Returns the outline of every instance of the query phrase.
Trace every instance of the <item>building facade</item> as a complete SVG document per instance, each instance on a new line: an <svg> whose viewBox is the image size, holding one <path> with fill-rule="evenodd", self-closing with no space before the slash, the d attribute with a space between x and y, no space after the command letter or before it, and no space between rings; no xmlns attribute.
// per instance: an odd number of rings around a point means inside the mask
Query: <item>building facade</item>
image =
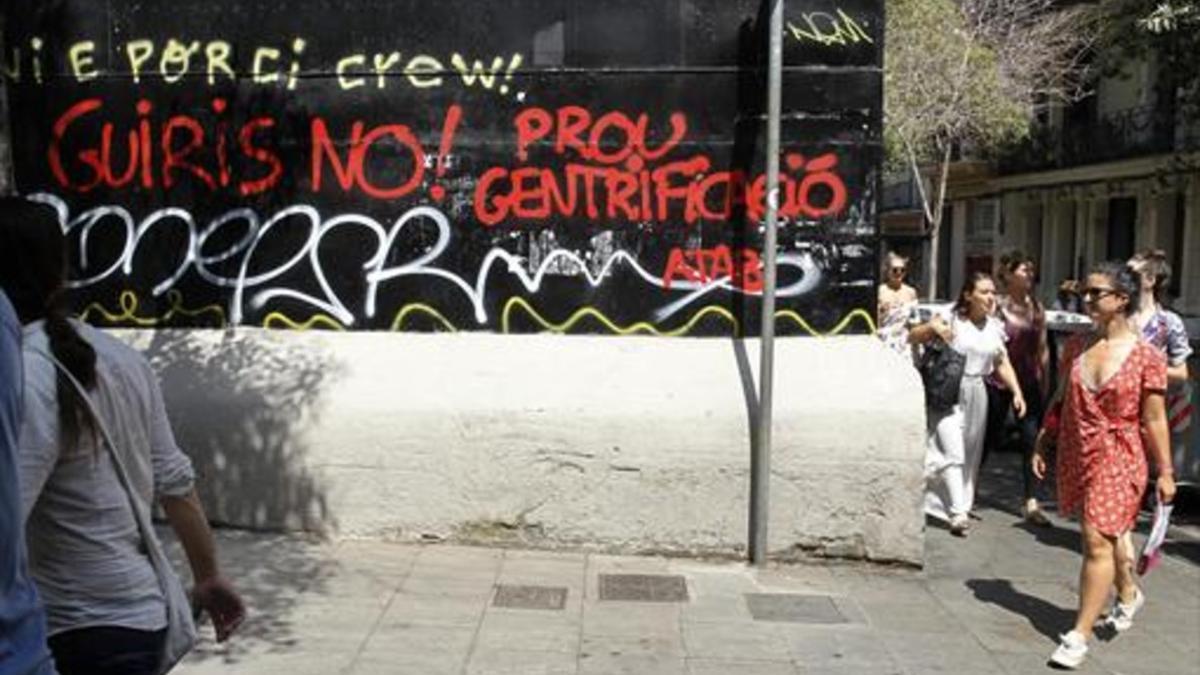
<svg viewBox="0 0 1200 675"><path fill-rule="evenodd" d="M993 270L1003 252L1017 248L1040 260L1042 298L1052 300L1060 280L1080 277L1093 262L1125 258L1145 247L1165 250L1176 273L1171 288L1175 309L1186 314L1200 314L1200 125L1160 93L1155 63L1138 63L1097 82L1095 95L1073 106L1057 109L1040 121L1032 138L1019 149L993 162L957 162L951 170L946 217L942 226L938 295L949 296L974 269ZM885 244L901 249L928 238L915 237L923 228L919 208L906 182L890 185L881 226Z"/></svg>

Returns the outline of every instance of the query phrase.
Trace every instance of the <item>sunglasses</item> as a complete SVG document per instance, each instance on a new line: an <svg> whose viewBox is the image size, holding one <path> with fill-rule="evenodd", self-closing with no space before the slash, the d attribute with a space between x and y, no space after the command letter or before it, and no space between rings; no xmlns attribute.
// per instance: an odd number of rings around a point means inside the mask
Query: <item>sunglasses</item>
<svg viewBox="0 0 1200 675"><path fill-rule="evenodd" d="M1079 294L1082 296L1085 301L1094 302L1104 297L1121 293L1117 289L1109 288L1090 287L1081 290Z"/></svg>

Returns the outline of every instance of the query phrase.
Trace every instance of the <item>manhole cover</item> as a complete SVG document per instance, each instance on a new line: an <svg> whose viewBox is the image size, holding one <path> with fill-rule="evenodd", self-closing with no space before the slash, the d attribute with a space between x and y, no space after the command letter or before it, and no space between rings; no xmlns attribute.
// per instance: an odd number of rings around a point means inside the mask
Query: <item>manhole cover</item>
<svg viewBox="0 0 1200 675"><path fill-rule="evenodd" d="M599 578L601 600L616 601L665 602L688 602L686 582L683 576L674 575L612 574L601 574Z"/></svg>
<svg viewBox="0 0 1200 675"><path fill-rule="evenodd" d="M759 621L786 622L816 624L837 624L849 622L836 605L831 597L822 595L782 594L745 594L747 606L753 618Z"/></svg>
<svg viewBox="0 0 1200 675"><path fill-rule="evenodd" d="M519 609L558 610L564 609L567 596L568 589L564 587L532 586L528 585L498 585L493 602L493 606L497 607Z"/></svg>

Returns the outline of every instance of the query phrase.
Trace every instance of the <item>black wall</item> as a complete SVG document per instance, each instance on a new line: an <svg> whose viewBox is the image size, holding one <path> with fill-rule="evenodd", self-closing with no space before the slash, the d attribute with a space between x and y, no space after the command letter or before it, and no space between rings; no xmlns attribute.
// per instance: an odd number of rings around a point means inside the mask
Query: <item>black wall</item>
<svg viewBox="0 0 1200 675"><path fill-rule="evenodd" d="M4 66L9 81L16 181L21 192L55 205L71 237L75 307L96 324L129 326L243 324L364 329L620 332L704 335L758 332L764 131L766 7L751 0L369 0L106 2L64 0L10 8ZM877 180L880 163L882 0L788 2L784 87L784 219L780 235L780 333L822 332L866 330L874 296Z"/></svg>

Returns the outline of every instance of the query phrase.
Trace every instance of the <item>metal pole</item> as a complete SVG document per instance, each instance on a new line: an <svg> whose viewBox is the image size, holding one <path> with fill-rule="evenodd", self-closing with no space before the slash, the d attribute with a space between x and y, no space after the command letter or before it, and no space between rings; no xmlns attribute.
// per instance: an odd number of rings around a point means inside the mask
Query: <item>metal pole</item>
<svg viewBox="0 0 1200 675"><path fill-rule="evenodd" d="M766 152L767 174L767 210L762 258L764 262L762 300L760 382L757 432L751 458L750 560L752 564L761 566L766 563L768 542L769 495L774 360L777 224L779 200L779 163L780 147L783 29L784 0L774 0L770 23L767 105L767 141Z"/></svg>

